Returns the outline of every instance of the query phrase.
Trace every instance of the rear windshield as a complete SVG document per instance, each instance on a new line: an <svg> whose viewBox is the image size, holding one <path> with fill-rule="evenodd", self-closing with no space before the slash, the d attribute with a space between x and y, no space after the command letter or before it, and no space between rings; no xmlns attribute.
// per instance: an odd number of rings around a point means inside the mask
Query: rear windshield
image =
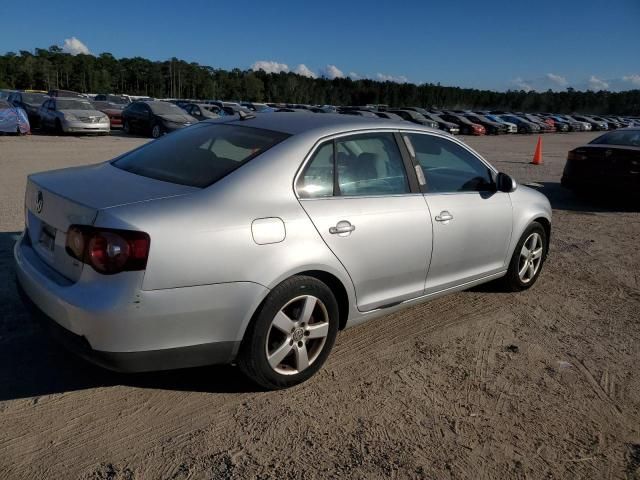
<svg viewBox="0 0 640 480"><path fill-rule="evenodd" d="M289 135L279 132L242 126L221 124L217 125L199 124L173 133L129 153L113 162L116 167L132 173L163 181L202 188L209 186L288 137Z"/></svg>
<svg viewBox="0 0 640 480"><path fill-rule="evenodd" d="M162 115L165 114L175 114L184 115L186 112L176 105L172 103L161 101L156 102L149 102L148 104L154 114Z"/></svg>
<svg viewBox="0 0 640 480"><path fill-rule="evenodd" d="M612 145L629 146L640 147L640 130L618 130L603 135L590 142L592 144L603 144Z"/></svg>

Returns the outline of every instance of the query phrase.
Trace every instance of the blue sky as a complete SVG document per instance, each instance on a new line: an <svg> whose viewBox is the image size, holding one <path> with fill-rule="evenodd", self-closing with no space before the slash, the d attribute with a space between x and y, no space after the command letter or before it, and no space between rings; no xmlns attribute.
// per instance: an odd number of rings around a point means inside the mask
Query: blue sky
<svg viewBox="0 0 640 480"><path fill-rule="evenodd" d="M159 0L144 2L112 0L106 3L69 0L29 2L29 11L20 14L24 21L5 21L0 31L0 52L26 50L58 44L74 52L86 47L92 53L110 52L117 57L139 56L159 60L175 57L219 68L257 68L296 71L307 75L346 76L493 89L563 89L567 87L618 90L640 88L640 0L611 0L607 2L586 0L485 1L353 0L290 1L206 0Z"/></svg>

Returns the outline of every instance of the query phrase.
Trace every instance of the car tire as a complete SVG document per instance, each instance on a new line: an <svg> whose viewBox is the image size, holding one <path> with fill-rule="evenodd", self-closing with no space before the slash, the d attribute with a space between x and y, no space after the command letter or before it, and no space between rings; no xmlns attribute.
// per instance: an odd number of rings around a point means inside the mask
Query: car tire
<svg viewBox="0 0 640 480"><path fill-rule="evenodd" d="M162 128L159 124L155 124L152 126L151 133L151 137L155 139L159 138L163 135Z"/></svg>
<svg viewBox="0 0 640 480"><path fill-rule="evenodd" d="M123 124L123 129L126 134L131 134L131 128L128 120L125 120Z"/></svg>
<svg viewBox="0 0 640 480"><path fill-rule="evenodd" d="M56 119L55 124L55 131L56 135L63 135L64 133L60 120Z"/></svg>
<svg viewBox="0 0 640 480"><path fill-rule="evenodd" d="M548 240L546 231L539 222L533 221L525 231L516 245L514 252L511 259L507 273L502 279L502 286L508 291L516 292L525 290L533 286L539 276L546 258L548 250ZM536 252L539 252L539 256L536 256Z"/></svg>
<svg viewBox="0 0 640 480"><path fill-rule="evenodd" d="M326 360L334 344L339 325L339 311L335 297L327 285L312 276L295 276L281 283L272 290L259 308L245 334L238 357L238 366L251 380L263 388L273 390L291 387L307 380L319 370Z"/></svg>

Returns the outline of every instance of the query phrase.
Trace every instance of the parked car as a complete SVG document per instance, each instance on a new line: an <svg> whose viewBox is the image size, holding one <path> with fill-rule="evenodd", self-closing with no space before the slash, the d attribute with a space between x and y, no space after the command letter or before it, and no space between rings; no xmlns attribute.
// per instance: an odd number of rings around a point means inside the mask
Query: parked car
<svg viewBox="0 0 640 480"><path fill-rule="evenodd" d="M175 131L198 122L198 120L173 103L162 101L136 101L127 106L123 111L123 128L126 133L138 133L150 136L153 138L158 138L167 133Z"/></svg>
<svg viewBox="0 0 640 480"><path fill-rule="evenodd" d="M458 125L461 134L468 135L485 135L486 131L484 126L471 122L470 120L459 114L446 113L441 115L441 119L442 118L447 121L452 122Z"/></svg>
<svg viewBox="0 0 640 480"><path fill-rule="evenodd" d="M574 120L570 120L564 117L556 115L551 115L549 118L553 119L555 123L560 123L560 122L568 124L568 130L574 132L580 131L584 131L584 127L582 123Z"/></svg>
<svg viewBox="0 0 640 480"><path fill-rule="evenodd" d="M110 131L110 124L109 117L95 108L88 99L81 98L74 98L54 97L45 101L42 105L39 110L40 125L43 130L54 130L57 134L72 133L89 133L108 134Z"/></svg>
<svg viewBox="0 0 640 480"><path fill-rule="evenodd" d="M388 112L398 115L405 120L413 123L426 126L431 128L438 129L438 123L435 121L427 118L421 114L417 112L412 110L398 109L389 109Z"/></svg>
<svg viewBox="0 0 640 480"><path fill-rule="evenodd" d="M518 184L457 139L415 124L385 122L355 116L307 113L296 115L261 115L202 123L167 136L104 163L29 175L25 198L26 228L14 247L15 269L20 292L39 318L72 350L104 367L124 371L143 371L232 362L263 388L284 388L305 381L320 369L332 349L338 330L488 281L501 279L504 288L515 292L531 287L539 276L547 254L552 209L545 195Z"/></svg>
<svg viewBox="0 0 640 480"><path fill-rule="evenodd" d="M460 132L458 125L452 122L448 122L443 119L436 114L430 112L423 108L419 107L408 107L407 110L413 110L421 114L429 120L437 122L438 128L452 134L459 134Z"/></svg>
<svg viewBox="0 0 640 480"><path fill-rule="evenodd" d="M579 122L581 126L581 131L591 131L592 129L592 124L589 122L582 121L578 120L574 117L569 115L560 115L560 117L565 119L570 122Z"/></svg>
<svg viewBox="0 0 640 480"><path fill-rule="evenodd" d="M67 90L57 89L53 89L48 91L47 95L50 97L74 98L87 99L86 95L84 95L78 92Z"/></svg>
<svg viewBox="0 0 640 480"><path fill-rule="evenodd" d="M374 111L375 115L381 118L398 121L404 121L404 119L400 116L394 113L393 113L386 111Z"/></svg>
<svg viewBox="0 0 640 480"><path fill-rule="evenodd" d="M10 94L8 98L9 102L25 111L28 117L30 125L36 128L39 124L39 109L43 102L50 98L46 95L41 93L34 93L17 91Z"/></svg>
<svg viewBox="0 0 640 480"><path fill-rule="evenodd" d="M533 114L519 113L518 115L522 118L534 124L539 126L541 133L552 133L556 131L556 127L548 122L546 122L542 119Z"/></svg>
<svg viewBox="0 0 640 480"><path fill-rule="evenodd" d="M606 190L618 193L640 193L640 128L634 127L615 130L604 134L593 140L588 144L569 151L561 181L562 185L567 188L587 193L598 193Z"/></svg>
<svg viewBox="0 0 640 480"><path fill-rule="evenodd" d="M127 96L110 94L97 94L92 100L103 102L107 102L118 105L122 105L122 109L132 101Z"/></svg>
<svg viewBox="0 0 640 480"><path fill-rule="evenodd" d="M217 105L209 104L193 103L189 103L182 107L189 115L195 118L199 121L203 121L203 120L220 118L221 114L224 115L224 113Z"/></svg>
<svg viewBox="0 0 640 480"><path fill-rule="evenodd" d="M468 119L472 122L477 124L482 125L487 133L496 135L501 134L507 134L507 127L501 123L493 121L482 115L474 113L470 114L464 114L463 116Z"/></svg>
<svg viewBox="0 0 640 480"><path fill-rule="evenodd" d="M368 110L352 109L348 108L344 108L339 110L339 114L351 115L372 118L379 118L377 114L374 112Z"/></svg>
<svg viewBox="0 0 640 480"><path fill-rule="evenodd" d="M0 132L3 133L26 134L30 132L30 126L27 114L23 109L5 100L0 100Z"/></svg>
<svg viewBox="0 0 640 480"><path fill-rule="evenodd" d="M240 105L253 111L261 113L266 113L275 111L275 109L263 103L247 102L242 102Z"/></svg>
<svg viewBox="0 0 640 480"><path fill-rule="evenodd" d="M108 116L110 123L110 129L118 128L122 128L122 113L124 106L123 104L115 104L108 101L99 101L93 100L91 102L95 109L100 111Z"/></svg>
<svg viewBox="0 0 640 480"><path fill-rule="evenodd" d="M498 115L501 118L516 125L518 129L518 133L540 133L540 126L522 118L518 116L509 114Z"/></svg>
<svg viewBox="0 0 640 480"><path fill-rule="evenodd" d="M481 113L487 118L495 122L501 123L507 127L507 132L510 133L516 133L518 132L518 128L516 124L505 120L496 115L480 112L475 112L477 113Z"/></svg>
<svg viewBox="0 0 640 480"><path fill-rule="evenodd" d="M574 118L579 121L585 122L591 124L592 130L599 131L603 131L608 130L607 122L603 121L599 121L589 116L583 115L573 115L573 119Z"/></svg>

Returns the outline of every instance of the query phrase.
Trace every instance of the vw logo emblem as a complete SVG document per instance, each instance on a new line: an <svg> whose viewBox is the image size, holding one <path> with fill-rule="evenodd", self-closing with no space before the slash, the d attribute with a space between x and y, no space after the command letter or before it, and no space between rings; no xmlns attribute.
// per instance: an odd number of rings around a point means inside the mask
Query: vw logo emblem
<svg viewBox="0 0 640 480"><path fill-rule="evenodd" d="M38 191L35 204L36 210L37 213L41 213L43 208L43 195L41 191Z"/></svg>

